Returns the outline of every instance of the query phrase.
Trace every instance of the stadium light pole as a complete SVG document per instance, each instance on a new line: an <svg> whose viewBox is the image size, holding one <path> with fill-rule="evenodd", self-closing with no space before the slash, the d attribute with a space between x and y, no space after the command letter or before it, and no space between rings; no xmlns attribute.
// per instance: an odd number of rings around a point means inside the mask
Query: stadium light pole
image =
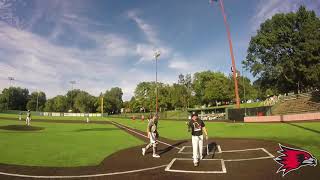
<svg viewBox="0 0 320 180"><path fill-rule="evenodd" d="M73 96L72 98L73 92L74 84L76 84L76 81L73 80L68 82L70 83L72 88L71 95L71 105L70 103L71 107L70 105L71 109L74 108L72 106Z"/></svg>
<svg viewBox="0 0 320 180"><path fill-rule="evenodd" d="M15 77L8 77L9 83L9 87L11 87L12 83L12 81L16 80L13 78Z"/></svg>
<svg viewBox="0 0 320 180"><path fill-rule="evenodd" d="M37 92L37 99L36 110L38 113L38 105L39 93L39 89Z"/></svg>
<svg viewBox="0 0 320 180"><path fill-rule="evenodd" d="M227 22L227 18L224 9L223 0L219 0L219 4L220 4L221 11L223 16L224 22L226 28L229 45L229 48L232 61L232 70L234 82L235 90L236 102L236 106L239 110L240 106L240 101L238 89L237 74L235 62L235 59L233 51L232 42L231 37L230 30L229 26ZM212 4L212 1L218 1L218 0L212 0L210 1Z"/></svg>
<svg viewBox="0 0 320 180"><path fill-rule="evenodd" d="M15 77L8 77L9 83L9 89L11 87L12 83L12 81L16 80L13 78ZM10 99L10 95L9 93L7 105L7 110L9 110ZM10 94L10 91L9 92Z"/></svg>
<svg viewBox="0 0 320 180"><path fill-rule="evenodd" d="M156 63L156 114L158 114L158 89L157 74L157 65L158 59L160 56L160 52L158 51L157 50L154 54L155 59Z"/></svg>

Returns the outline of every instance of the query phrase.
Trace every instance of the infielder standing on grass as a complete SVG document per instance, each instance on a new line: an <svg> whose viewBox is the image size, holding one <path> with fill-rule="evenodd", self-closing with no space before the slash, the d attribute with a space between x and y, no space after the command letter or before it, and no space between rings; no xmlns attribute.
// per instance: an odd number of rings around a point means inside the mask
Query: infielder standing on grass
<svg viewBox="0 0 320 180"><path fill-rule="evenodd" d="M188 131L190 132L191 129L192 138L193 156L193 160L194 166L198 166L199 164L199 160L203 159L203 132L205 133L206 139L207 141L208 139L208 135L204 122L200 119L199 119L197 114L193 114L191 117L191 119L188 124Z"/></svg>
<svg viewBox="0 0 320 180"><path fill-rule="evenodd" d="M158 116L156 114L154 117L149 120L147 128L147 133L149 140L150 138L150 143L144 148L142 148L142 155L144 156L147 150L152 146L153 148L153 157L156 158L160 158L160 156L156 153L157 149L157 139L159 135L157 131L158 120Z"/></svg>
<svg viewBox="0 0 320 180"><path fill-rule="evenodd" d="M29 126L30 126L31 117L31 113L30 110L28 110L26 120L26 125Z"/></svg>

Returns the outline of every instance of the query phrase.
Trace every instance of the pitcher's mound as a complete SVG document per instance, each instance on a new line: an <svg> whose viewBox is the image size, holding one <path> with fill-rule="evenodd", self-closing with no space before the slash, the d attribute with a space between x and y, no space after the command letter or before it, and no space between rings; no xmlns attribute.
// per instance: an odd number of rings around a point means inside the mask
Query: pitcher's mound
<svg viewBox="0 0 320 180"><path fill-rule="evenodd" d="M44 129L46 128L33 126L19 125L8 125L6 126L0 126L0 129L6 130L17 131L39 131Z"/></svg>

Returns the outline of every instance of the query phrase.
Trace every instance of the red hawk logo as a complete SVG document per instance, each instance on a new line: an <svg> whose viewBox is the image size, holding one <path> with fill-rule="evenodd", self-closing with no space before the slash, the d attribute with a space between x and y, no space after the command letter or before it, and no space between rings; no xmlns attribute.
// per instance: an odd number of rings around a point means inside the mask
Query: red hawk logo
<svg viewBox="0 0 320 180"><path fill-rule="evenodd" d="M299 169L300 167L307 166L316 166L317 164L317 159L308 152L303 150L287 147L280 144L279 143L280 150L276 152L282 154L274 159L277 163L281 165L281 166L277 171L277 173L282 172L282 176L284 176L288 173L295 170Z"/></svg>

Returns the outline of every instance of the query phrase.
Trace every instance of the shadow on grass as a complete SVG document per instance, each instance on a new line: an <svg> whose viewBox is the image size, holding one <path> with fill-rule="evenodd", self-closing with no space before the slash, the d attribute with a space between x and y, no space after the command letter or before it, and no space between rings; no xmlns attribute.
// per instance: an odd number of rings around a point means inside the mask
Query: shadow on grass
<svg viewBox="0 0 320 180"><path fill-rule="evenodd" d="M86 129L79 129L74 131L77 132L83 132L98 131L107 131L120 130L117 128L88 128Z"/></svg>
<svg viewBox="0 0 320 180"><path fill-rule="evenodd" d="M44 129L46 128L33 126L21 125L8 125L6 126L0 126L0 129L6 130L17 131L39 131Z"/></svg>
<svg viewBox="0 0 320 180"><path fill-rule="evenodd" d="M298 128L306 130L312 132L319 134L320 134L320 131L318 130L313 129L299 125L287 122L282 122L284 123Z"/></svg>

